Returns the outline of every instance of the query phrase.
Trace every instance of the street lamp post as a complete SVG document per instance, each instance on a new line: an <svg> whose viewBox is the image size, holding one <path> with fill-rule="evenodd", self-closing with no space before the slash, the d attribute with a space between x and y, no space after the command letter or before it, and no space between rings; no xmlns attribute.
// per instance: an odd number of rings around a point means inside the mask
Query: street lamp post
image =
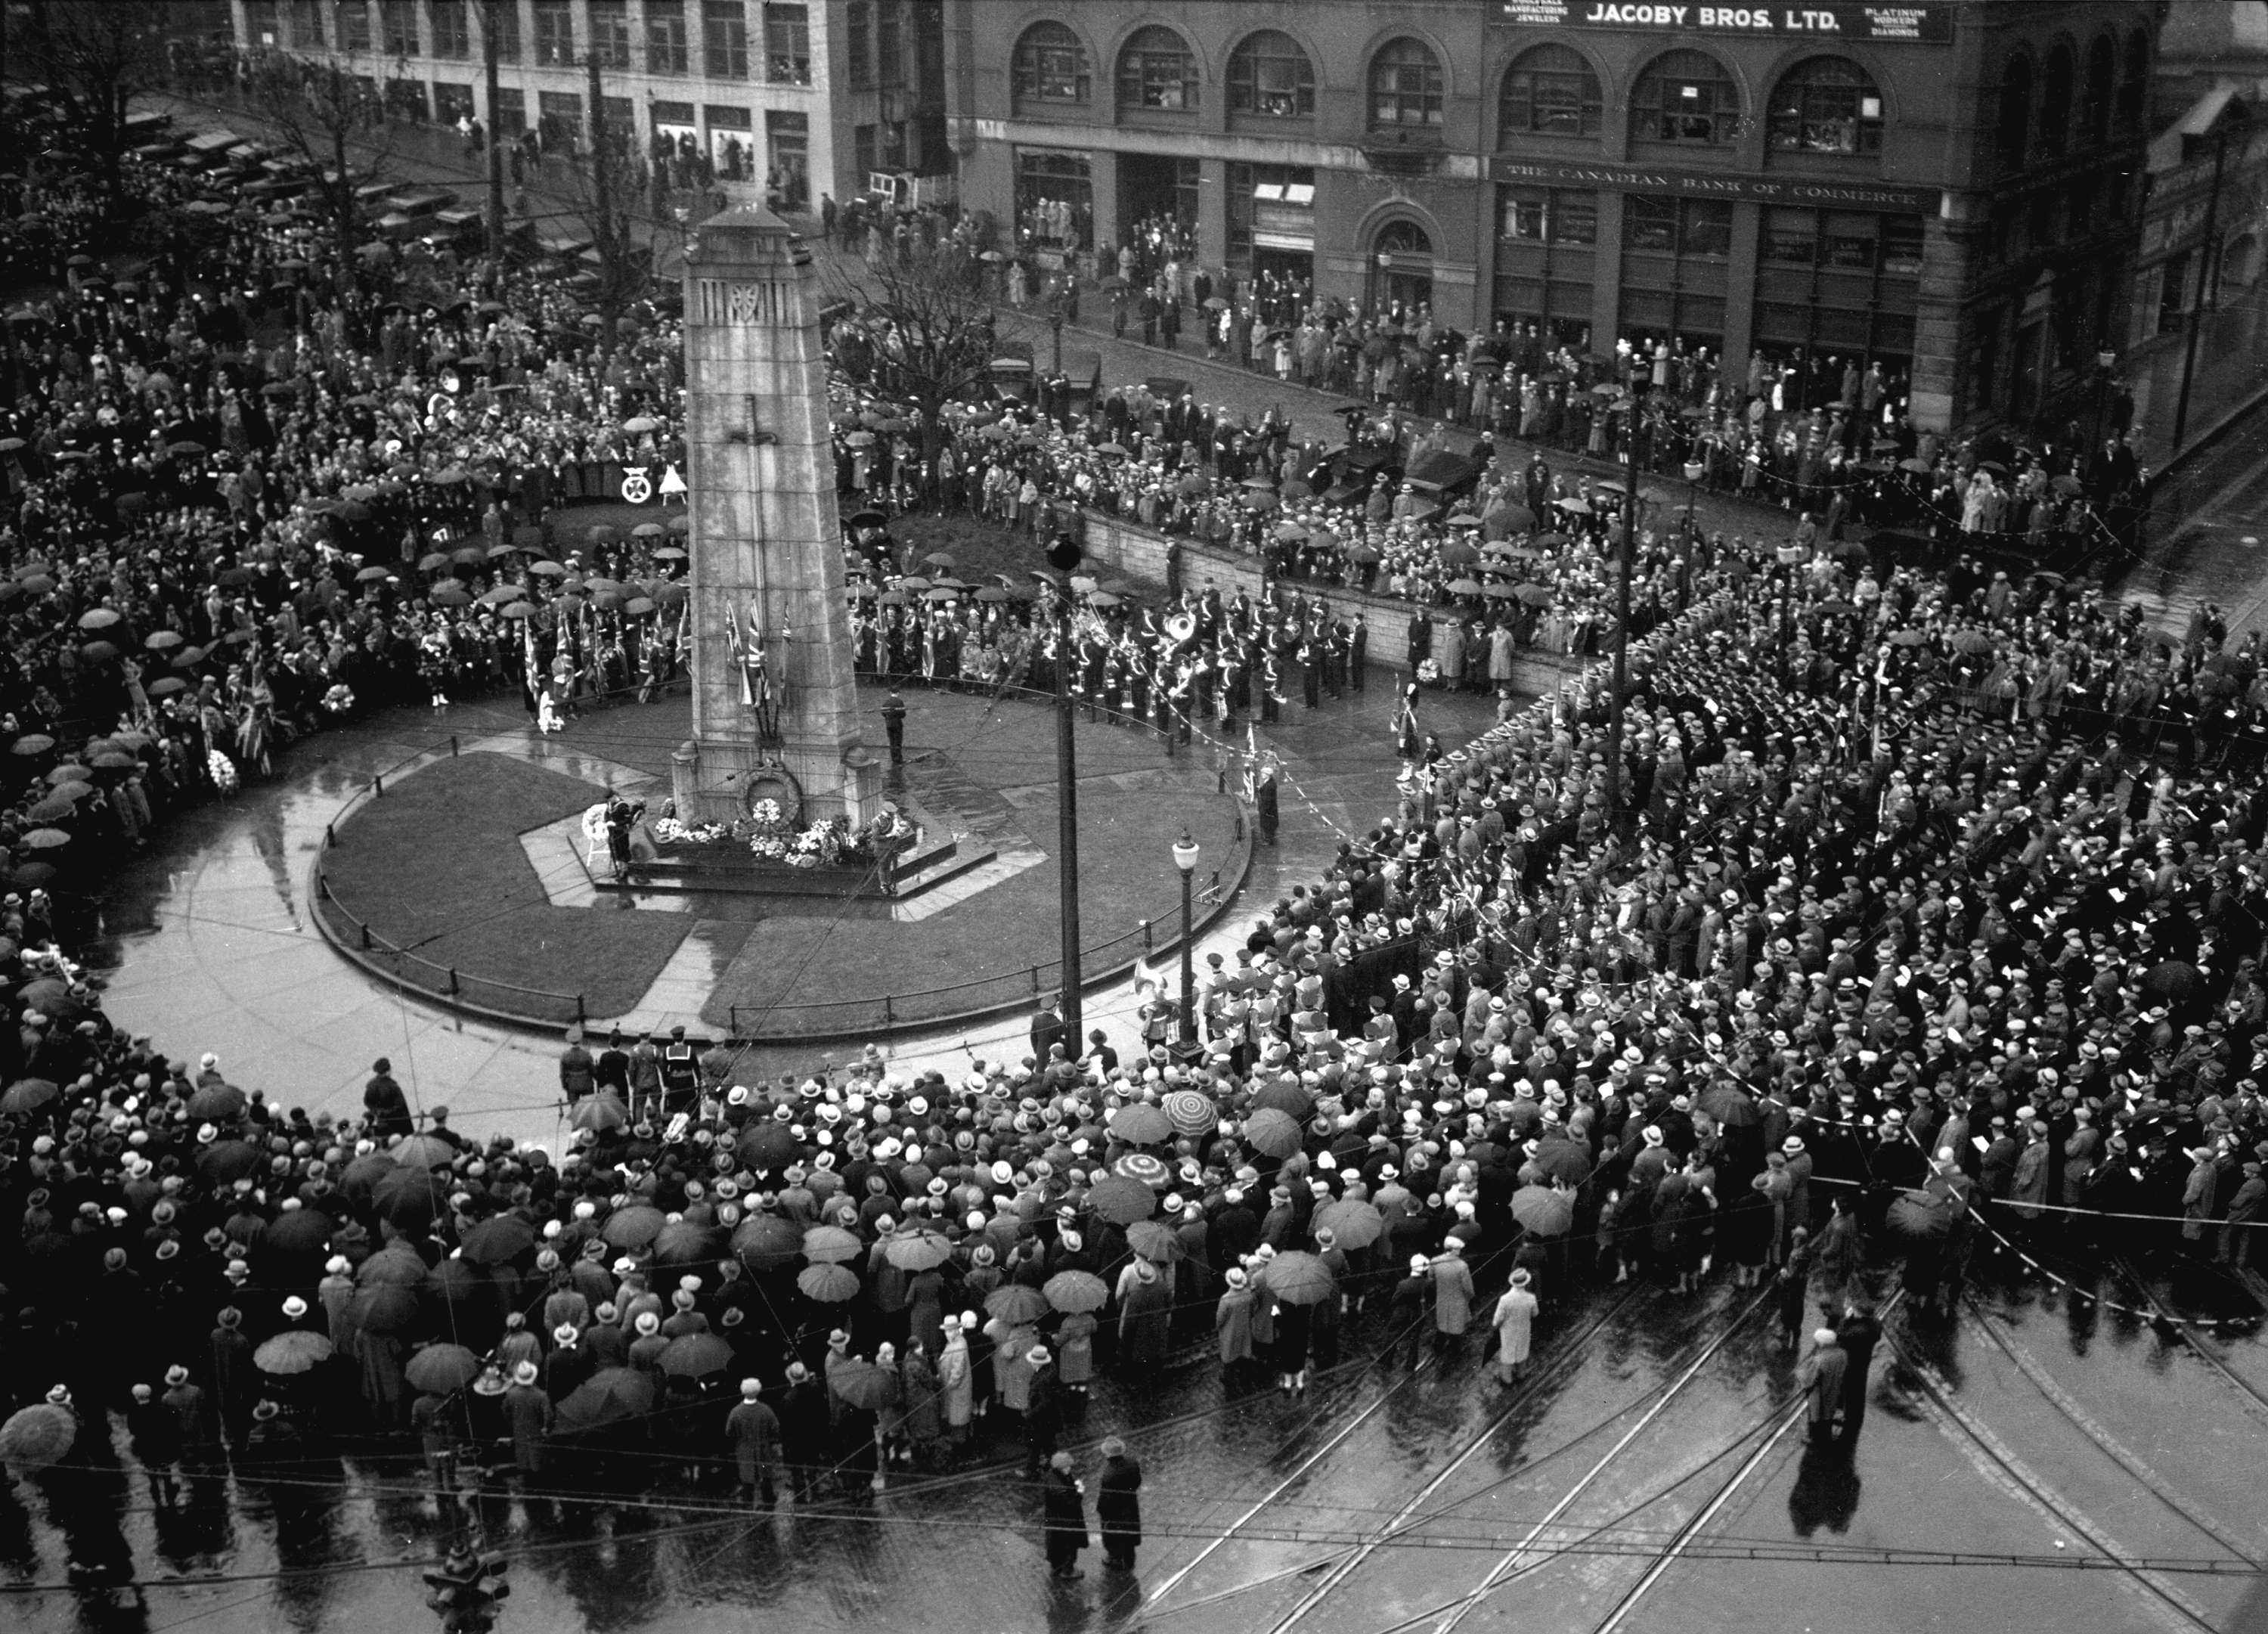
<svg viewBox="0 0 2268 1634"><path fill-rule="evenodd" d="M1619 823L1622 791L1629 629L1635 551L1635 527L1639 473L1644 464L1639 445L1644 428L1641 402L1633 395L1629 401L1631 422L1624 504L1616 561L1615 643L1612 653L1612 678L1606 769L1609 822Z"/></svg>
<svg viewBox="0 0 2268 1634"><path fill-rule="evenodd" d="M1200 855L1200 849L1186 828L1171 850L1181 880L1182 930L1181 953L1180 1042L1184 1052L1193 1052L1197 1044L1194 983L1192 889L1193 874Z"/></svg>
<svg viewBox="0 0 2268 1634"><path fill-rule="evenodd" d="M2117 361L2117 353L2107 346L2099 350L2096 357L2096 389L2095 450L2089 450L2090 457L2103 445L2108 435L2107 408L2109 391Z"/></svg>
<svg viewBox="0 0 2268 1634"><path fill-rule="evenodd" d="M1077 785L1073 702L1069 679L1075 659L1069 600L1058 597L1056 611L1056 653L1053 670L1058 795L1059 959L1062 978L1058 1013L1069 1040L1075 1049L1084 1038L1082 995L1083 975L1079 905ZM1067 576L1078 570L1084 554L1068 535L1060 536L1047 550L1049 563Z"/></svg>
<svg viewBox="0 0 2268 1634"><path fill-rule="evenodd" d="M1705 469L1705 462L1697 459L1689 459L1683 465L1683 473L1689 484L1689 503L1685 519L1685 532L1689 541L1695 536L1695 516L1697 504L1697 487Z"/></svg>

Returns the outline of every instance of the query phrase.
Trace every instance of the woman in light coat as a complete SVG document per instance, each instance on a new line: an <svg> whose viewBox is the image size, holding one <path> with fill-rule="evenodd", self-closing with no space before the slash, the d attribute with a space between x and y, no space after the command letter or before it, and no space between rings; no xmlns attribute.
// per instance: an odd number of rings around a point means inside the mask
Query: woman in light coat
<svg viewBox="0 0 2268 1634"><path fill-rule="evenodd" d="M974 1400L973 1374L967 1338L958 1317L949 1316L943 1320L946 1340L937 1369L947 1439L955 1446L965 1439L973 1416Z"/></svg>
<svg viewBox="0 0 2268 1634"><path fill-rule="evenodd" d="M1498 1337L1497 1369L1500 1383L1512 1384L1521 1365L1528 1360L1531 1347L1533 1319L1540 1303L1529 1288L1531 1275L1524 1267L1511 1272L1510 1284L1495 1307L1492 1321Z"/></svg>

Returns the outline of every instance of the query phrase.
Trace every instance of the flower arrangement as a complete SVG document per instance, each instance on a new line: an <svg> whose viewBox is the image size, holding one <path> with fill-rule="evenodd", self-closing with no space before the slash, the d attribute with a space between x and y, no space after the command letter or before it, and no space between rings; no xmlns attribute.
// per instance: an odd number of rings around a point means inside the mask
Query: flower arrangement
<svg viewBox="0 0 2268 1634"><path fill-rule="evenodd" d="M1416 672L1417 679L1419 683L1428 685L1437 684L1441 681L1442 673L1439 661L1428 657L1419 664Z"/></svg>
<svg viewBox="0 0 2268 1634"><path fill-rule="evenodd" d="M652 829L656 843L665 845L711 844L730 837L732 828L726 824L714 822L688 825L674 816L665 815L653 821Z"/></svg>
<svg viewBox="0 0 2268 1634"><path fill-rule="evenodd" d="M232 795L240 785L240 777L237 768L225 754L217 748L208 752L208 773L217 789L224 795Z"/></svg>
<svg viewBox="0 0 2268 1634"><path fill-rule="evenodd" d="M342 683L331 686L321 698L321 708L332 715L343 716L354 708L355 698L351 689Z"/></svg>

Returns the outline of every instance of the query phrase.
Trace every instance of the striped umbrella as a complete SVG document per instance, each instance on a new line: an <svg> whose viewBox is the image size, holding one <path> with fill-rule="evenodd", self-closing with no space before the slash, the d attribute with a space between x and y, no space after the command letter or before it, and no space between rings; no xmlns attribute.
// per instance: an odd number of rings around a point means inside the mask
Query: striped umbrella
<svg viewBox="0 0 2268 1634"><path fill-rule="evenodd" d="M1164 1098L1163 1107L1174 1129L1182 1134L1195 1136L1207 1133L1215 1128L1218 1116L1216 1106L1207 1096L1195 1090L1184 1089L1172 1092Z"/></svg>

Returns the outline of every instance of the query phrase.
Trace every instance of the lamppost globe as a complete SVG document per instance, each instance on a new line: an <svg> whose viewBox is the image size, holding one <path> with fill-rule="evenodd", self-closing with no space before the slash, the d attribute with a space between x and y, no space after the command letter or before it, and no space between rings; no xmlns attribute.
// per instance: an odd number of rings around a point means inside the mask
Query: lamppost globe
<svg viewBox="0 0 2268 1634"><path fill-rule="evenodd" d="M1181 880L1182 931L1180 952L1180 1046L1185 1056L1193 1055L1197 1049L1197 1034L1193 956L1194 940L1192 895L1192 876L1201 850L1186 828L1172 847L1172 855Z"/></svg>
<svg viewBox="0 0 2268 1634"><path fill-rule="evenodd" d="M1200 857L1200 848L1186 829L1172 847L1172 854L1176 866L1185 877L1193 871Z"/></svg>

